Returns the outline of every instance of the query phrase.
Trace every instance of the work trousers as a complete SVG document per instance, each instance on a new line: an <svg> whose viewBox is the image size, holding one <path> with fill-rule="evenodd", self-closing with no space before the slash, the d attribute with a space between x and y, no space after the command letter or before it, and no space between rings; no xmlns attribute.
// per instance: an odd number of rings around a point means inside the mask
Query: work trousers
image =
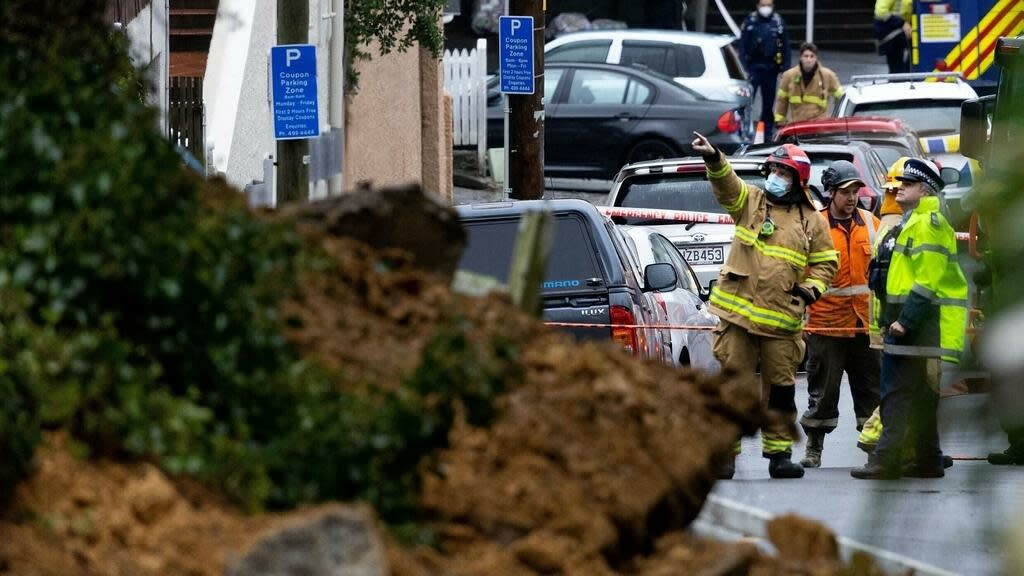
<svg viewBox="0 0 1024 576"><path fill-rule="evenodd" d="M799 333L789 337L769 337L752 334L741 327L722 320L715 331L713 351L721 365L723 373L731 373L742 379L752 387L760 387L762 400L767 408L781 413L782 418L774 418L761 430L763 456L767 458L779 454L791 454L794 439L791 432L795 428L797 413L795 401L795 379L797 367L802 359L805 347ZM756 370L760 363L760 382L759 386Z"/></svg>
<svg viewBox="0 0 1024 576"><path fill-rule="evenodd" d="M883 48L888 68L890 74L911 72L910 57L909 50L910 46L909 42L905 35L901 33L893 39Z"/></svg>
<svg viewBox="0 0 1024 576"><path fill-rule="evenodd" d="M847 373L853 401L857 427L859 431L879 404L880 394L880 351L871 349L868 334L858 334L853 337L838 337L812 334L807 337L807 376L809 397L808 408L801 417L800 422L806 433L812 430L829 433L837 427L839 415L838 407L843 373Z"/></svg>
<svg viewBox="0 0 1024 576"><path fill-rule="evenodd" d="M873 458L884 466L897 469L902 464L904 454L912 453L917 466L930 468L942 465L942 454L940 449L937 422L938 394L930 384L928 365L930 358L915 356L903 356L883 353L881 365L881 418L884 425Z"/></svg>
<svg viewBox="0 0 1024 576"><path fill-rule="evenodd" d="M764 142L771 142L774 126L774 105L777 93L778 72L775 68L759 67L752 67L749 71L752 88L751 103L753 104L757 94L761 93L761 110L759 119L764 122Z"/></svg>

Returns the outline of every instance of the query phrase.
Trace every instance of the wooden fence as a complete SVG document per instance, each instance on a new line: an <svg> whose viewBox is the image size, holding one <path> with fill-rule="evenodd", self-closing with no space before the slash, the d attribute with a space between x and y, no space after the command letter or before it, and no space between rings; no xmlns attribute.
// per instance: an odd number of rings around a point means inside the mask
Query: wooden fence
<svg viewBox="0 0 1024 576"><path fill-rule="evenodd" d="M453 142L454 146L477 146L478 166L483 170L487 143L487 98L486 75L487 39L478 39L476 49L470 50L445 51L443 59L444 87L452 97Z"/></svg>
<svg viewBox="0 0 1024 576"><path fill-rule="evenodd" d="M169 87L168 126L170 141L186 149L201 163L205 165L205 152L204 119L205 111L203 101L203 77L171 77Z"/></svg>

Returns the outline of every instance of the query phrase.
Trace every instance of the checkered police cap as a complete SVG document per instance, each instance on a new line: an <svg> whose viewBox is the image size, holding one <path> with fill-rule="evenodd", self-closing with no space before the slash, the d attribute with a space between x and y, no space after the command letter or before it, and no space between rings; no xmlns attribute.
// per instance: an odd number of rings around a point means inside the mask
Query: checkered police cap
<svg viewBox="0 0 1024 576"><path fill-rule="evenodd" d="M904 166L904 171L902 176L895 177L897 180L911 182L923 182L929 185L934 191L938 192L943 189L944 183L941 178L939 168L933 163L926 160L912 158L907 160Z"/></svg>

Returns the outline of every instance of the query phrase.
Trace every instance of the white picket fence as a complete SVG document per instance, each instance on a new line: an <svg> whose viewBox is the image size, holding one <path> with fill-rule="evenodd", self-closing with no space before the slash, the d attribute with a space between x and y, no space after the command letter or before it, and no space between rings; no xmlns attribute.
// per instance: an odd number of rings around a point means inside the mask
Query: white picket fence
<svg viewBox="0 0 1024 576"><path fill-rule="evenodd" d="M445 50L443 58L444 88L452 97L453 146L477 146L478 166L484 171L487 142L487 99L486 76L487 41L482 38L477 40L476 48L469 51L464 49L453 51Z"/></svg>

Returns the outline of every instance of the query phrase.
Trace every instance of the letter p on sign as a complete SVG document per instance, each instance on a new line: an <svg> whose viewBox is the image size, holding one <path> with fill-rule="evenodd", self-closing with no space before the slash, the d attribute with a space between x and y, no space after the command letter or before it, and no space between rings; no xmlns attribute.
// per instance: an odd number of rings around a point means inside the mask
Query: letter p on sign
<svg viewBox="0 0 1024 576"><path fill-rule="evenodd" d="M286 50L286 66L290 67L293 61L299 59L301 55L301 51L296 48L290 48Z"/></svg>

